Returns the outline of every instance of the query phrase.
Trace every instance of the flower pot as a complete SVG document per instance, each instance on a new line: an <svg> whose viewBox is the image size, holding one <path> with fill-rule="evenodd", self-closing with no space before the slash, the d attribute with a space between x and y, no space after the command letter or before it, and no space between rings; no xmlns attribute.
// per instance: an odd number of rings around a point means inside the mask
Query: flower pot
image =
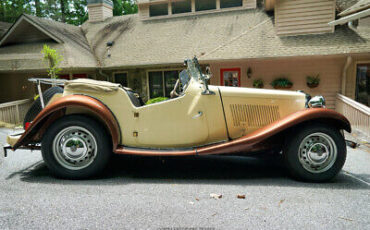
<svg viewBox="0 0 370 230"><path fill-rule="evenodd" d="M292 88L293 85L289 85L285 86L274 86L274 89L288 89Z"/></svg>
<svg viewBox="0 0 370 230"><path fill-rule="evenodd" d="M263 83L262 85L252 86L255 88L263 88L264 87Z"/></svg>
<svg viewBox="0 0 370 230"><path fill-rule="evenodd" d="M312 84L308 84L307 82L307 86L310 88L315 88L319 86L319 83Z"/></svg>

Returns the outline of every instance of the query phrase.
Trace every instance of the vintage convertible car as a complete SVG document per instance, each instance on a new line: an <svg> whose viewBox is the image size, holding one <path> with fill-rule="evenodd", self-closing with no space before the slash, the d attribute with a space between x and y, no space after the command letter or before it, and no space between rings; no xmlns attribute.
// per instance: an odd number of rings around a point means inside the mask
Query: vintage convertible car
<svg viewBox="0 0 370 230"><path fill-rule="evenodd" d="M64 88L53 87L46 91L40 97L42 108L40 112L33 106L29 111L35 115L25 117L25 132L17 136L8 136L8 142L13 150L20 148L41 149L43 158L50 171L59 177L79 179L89 177L98 173L105 167L112 153L119 154L150 156L189 156L213 154L238 155L271 151L281 154L291 175L298 179L321 182L333 178L343 167L346 157L346 147L343 130L351 132L350 122L342 115L325 107L324 99L320 97L313 98L301 92L215 86L208 86L209 74L203 74L196 58L185 61L187 68L182 71L169 100L145 106L140 97L131 90L109 82L81 79L63 82Z"/></svg>

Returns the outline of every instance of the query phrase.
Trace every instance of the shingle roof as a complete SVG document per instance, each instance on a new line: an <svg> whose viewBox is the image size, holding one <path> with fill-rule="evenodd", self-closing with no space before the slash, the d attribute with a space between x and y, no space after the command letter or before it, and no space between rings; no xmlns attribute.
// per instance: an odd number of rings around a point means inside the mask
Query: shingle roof
<svg viewBox="0 0 370 230"><path fill-rule="evenodd" d="M11 25L10 23L2 22L0 20L0 37L2 37L2 35L6 33L6 32L9 28Z"/></svg>
<svg viewBox="0 0 370 230"><path fill-rule="evenodd" d="M360 1L358 0L336 0L337 11L341 12L356 4L356 3Z"/></svg>
<svg viewBox="0 0 370 230"><path fill-rule="evenodd" d="M370 28L361 28L357 31L353 31L346 26L337 26L335 33L316 35L307 35L284 37L280 37L276 36L272 20L266 15L259 25L246 31L241 35L224 43L217 48L206 53L199 59L204 60L226 60L237 59L260 58L286 57L299 56L326 55L331 55L355 53L363 53L370 52Z"/></svg>
<svg viewBox="0 0 370 230"><path fill-rule="evenodd" d="M338 26L334 34L311 35L280 37L276 35L272 17L268 16L264 11L258 9L180 18L150 21L142 21L137 15L117 17L108 20L103 23L85 23L83 28L90 44L103 67L117 67L147 65L180 64L184 59L197 55L202 60L216 60L250 58L283 57L296 56L329 55L370 52L370 31L355 32L344 26ZM115 40L115 43L110 51L111 57L108 57L106 42Z"/></svg>
<svg viewBox="0 0 370 230"><path fill-rule="evenodd" d="M32 24L36 25L42 29L47 31L55 37L62 41L61 43L53 42L47 42L47 44L56 49L63 55L64 59L60 66L63 68L96 68L96 60L85 37L81 28L76 26L66 24L46 19L28 15L23 15L17 20L28 20ZM0 48L0 71L11 70L31 70L36 69L38 70L45 69L46 65L42 60L41 50L43 45L45 42L41 41L37 43L30 43L11 45L6 45Z"/></svg>
<svg viewBox="0 0 370 230"><path fill-rule="evenodd" d="M370 52L370 28L362 28L357 31L353 31L345 26L337 26L335 33L331 34L280 37L276 36L272 17L267 14L262 10L254 9L194 16L153 20L141 20L138 15L129 15L110 18L102 22L94 23L86 22L81 28L31 16L25 16L63 40L62 44L54 43L50 45L59 49L65 58L62 68L92 68L96 67L117 68L160 65L181 64L184 59L197 55L203 61L257 58L326 55ZM17 69L40 69L45 65L40 62L40 44L24 44L12 46L0 47L0 70ZM107 47L107 42L115 42L111 48Z"/></svg>
<svg viewBox="0 0 370 230"><path fill-rule="evenodd" d="M233 37L240 35L245 29L253 26L259 23L264 16L259 10L245 10L241 11L216 13L205 15L193 16L145 21L141 20L138 15L123 16L111 18L102 23L84 23L83 28L91 47L102 66L107 67L128 66L182 63L184 59L213 49ZM115 41L115 42L110 52L112 57L108 57L108 52L106 43L110 41Z"/></svg>
<svg viewBox="0 0 370 230"><path fill-rule="evenodd" d="M360 0L355 4L347 9L340 13L339 16L345 16L364 10L370 8L370 0Z"/></svg>

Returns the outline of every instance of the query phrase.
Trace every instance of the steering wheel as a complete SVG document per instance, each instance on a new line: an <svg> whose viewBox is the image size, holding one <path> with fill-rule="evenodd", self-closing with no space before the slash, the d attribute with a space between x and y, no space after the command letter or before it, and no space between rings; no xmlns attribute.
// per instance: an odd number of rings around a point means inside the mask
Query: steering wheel
<svg viewBox="0 0 370 230"><path fill-rule="evenodd" d="M176 92L180 84L180 80L179 78L176 82L176 83L173 90L171 91L170 96L171 99L175 98L179 96L180 95Z"/></svg>

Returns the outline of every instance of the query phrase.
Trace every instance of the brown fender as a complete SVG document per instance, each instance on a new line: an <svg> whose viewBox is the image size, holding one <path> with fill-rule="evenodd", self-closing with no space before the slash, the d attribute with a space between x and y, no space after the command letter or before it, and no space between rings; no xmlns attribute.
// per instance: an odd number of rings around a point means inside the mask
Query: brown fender
<svg viewBox="0 0 370 230"><path fill-rule="evenodd" d="M242 152L263 149L264 146L258 145L269 138L297 125L304 123L304 122L317 121L325 122L327 124L331 124L339 129L343 129L351 133L351 126L349 121L342 115L335 111L330 109L318 108L312 108L310 109L306 109L296 112L266 126L238 139L225 143L213 146L204 147L197 150L197 154L218 154L229 153Z"/></svg>
<svg viewBox="0 0 370 230"><path fill-rule="evenodd" d="M118 154L154 156L174 156L197 155L220 154L225 154L255 151L268 149L267 142L266 142L269 138L279 134L295 126L306 122L317 121L325 122L327 124L331 124L339 129L343 129L351 133L351 127L349 121L342 115L330 109L316 108L312 108L299 111L266 126L240 138L224 143L218 144L186 150L170 150L166 151L156 150L134 149L132 148L120 147L114 152Z"/></svg>
<svg viewBox="0 0 370 230"><path fill-rule="evenodd" d="M88 110L98 117L104 124L110 134L112 138L113 148L113 152L117 147L120 140L120 129L118 124L114 116L107 106L106 106L101 102L91 97L83 95L68 95L60 98L45 107L36 117L33 121L30 126L22 135L17 142L13 147L14 150L31 142L39 142L41 139L43 134L47 128L51 123L65 114L66 108L83 108Z"/></svg>

